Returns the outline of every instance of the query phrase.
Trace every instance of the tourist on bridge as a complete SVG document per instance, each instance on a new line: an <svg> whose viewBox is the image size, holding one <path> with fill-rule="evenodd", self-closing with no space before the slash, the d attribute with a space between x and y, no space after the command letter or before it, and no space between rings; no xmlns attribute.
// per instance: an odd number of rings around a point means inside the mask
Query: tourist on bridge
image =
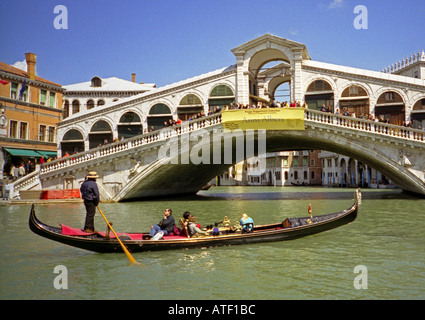
<svg viewBox="0 0 425 320"><path fill-rule="evenodd" d="M83 231L90 233L96 232L94 226L94 219L96 208L100 201L100 196L97 184L96 185L96 180L98 176L96 172L93 171L88 173L85 180L82 184L80 190L83 201L84 199L84 203L86 210L86 217Z"/></svg>
<svg viewBox="0 0 425 320"><path fill-rule="evenodd" d="M150 236L152 237L151 240L156 240L160 239L165 235L169 235L174 231L175 221L174 216L172 216L172 211L170 208L166 208L164 212L163 218L158 224L154 225L151 226Z"/></svg>

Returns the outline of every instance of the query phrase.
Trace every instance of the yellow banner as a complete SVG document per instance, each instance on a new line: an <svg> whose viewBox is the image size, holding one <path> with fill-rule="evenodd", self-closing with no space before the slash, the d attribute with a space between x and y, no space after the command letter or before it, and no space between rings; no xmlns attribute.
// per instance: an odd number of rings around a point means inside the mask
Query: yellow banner
<svg viewBox="0 0 425 320"><path fill-rule="evenodd" d="M260 109L241 109L222 111L222 121L224 129L231 130L241 129L242 130L253 129L260 130L258 129L277 130L305 130L304 121L304 108L264 108Z"/></svg>

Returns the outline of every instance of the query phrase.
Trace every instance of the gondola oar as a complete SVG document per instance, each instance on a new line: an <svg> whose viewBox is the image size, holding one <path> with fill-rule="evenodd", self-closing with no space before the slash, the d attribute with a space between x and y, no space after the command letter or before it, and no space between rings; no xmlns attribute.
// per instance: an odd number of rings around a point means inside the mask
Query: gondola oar
<svg viewBox="0 0 425 320"><path fill-rule="evenodd" d="M123 250L130 262L135 264L139 264L134 258L131 254L126 247L119 238L115 231L114 230L111 225L108 221L105 216L102 212L99 206L97 206L98 209L102 216L112 232L113 232L116 238L120 244Z"/></svg>

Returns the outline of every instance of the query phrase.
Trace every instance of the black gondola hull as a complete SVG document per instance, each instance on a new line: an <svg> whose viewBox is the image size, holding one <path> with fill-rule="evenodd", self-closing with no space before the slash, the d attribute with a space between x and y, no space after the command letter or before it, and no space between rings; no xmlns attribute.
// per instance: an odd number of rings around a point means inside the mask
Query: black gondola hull
<svg viewBox="0 0 425 320"><path fill-rule="evenodd" d="M356 190L354 203L349 209L339 212L312 217L294 218L286 219L290 222L291 226L285 226L285 223L279 223L267 225L255 226L253 233L230 233L217 236L209 236L189 239L182 237L178 239L151 240L147 237L141 240L127 240L120 238L130 252L136 252L149 251L208 247L247 244L262 242L269 242L291 240L322 232L336 228L349 223L355 220L357 216L360 197L360 192ZM35 213L35 206L32 204L29 220L29 227L35 233L43 237L71 246L95 252L104 253L123 252L122 248L117 240L104 238L96 234L84 236L72 236L62 234L61 228L49 226L38 220Z"/></svg>

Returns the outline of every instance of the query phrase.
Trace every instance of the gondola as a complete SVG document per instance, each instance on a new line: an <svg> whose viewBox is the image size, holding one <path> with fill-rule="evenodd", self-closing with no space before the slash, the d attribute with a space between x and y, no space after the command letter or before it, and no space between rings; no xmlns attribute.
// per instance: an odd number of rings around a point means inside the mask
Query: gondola
<svg viewBox="0 0 425 320"><path fill-rule="evenodd" d="M232 227L224 226L219 228L219 235L209 235L189 238L181 235L164 236L161 240L150 240L149 232L141 233L118 233L117 235L130 252L136 252L162 250L196 248L204 248L228 245L237 245L253 243L290 240L314 234L336 228L354 221L357 216L361 195L359 188L355 193L354 204L348 209L338 212L314 216L287 218L282 222L271 224L254 226L253 232L245 233ZM43 224L36 216L34 203L31 208L29 219L29 227L35 233L43 237L78 248L101 253L124 252L117 239L105 232L86 233L79 229L63 225L56 227Z"/></svg>

